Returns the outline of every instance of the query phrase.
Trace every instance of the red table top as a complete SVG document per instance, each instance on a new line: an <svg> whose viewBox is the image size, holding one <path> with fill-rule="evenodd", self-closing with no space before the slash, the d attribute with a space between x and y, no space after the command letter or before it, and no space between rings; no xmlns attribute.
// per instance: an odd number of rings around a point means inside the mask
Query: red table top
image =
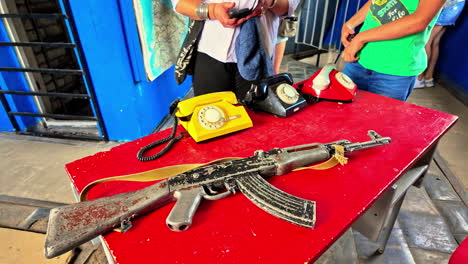
<svg viewBox="0 0 468 264"><path fill-rule="evenodd" d="M313 262L390 186L428 150L432 147L457 119L455 116L365 92L359 91L356 101L350 104L340 104L332 102L322 102L309 106L304 110L287 119L277 118L264 113L250 114L255 127L204 143L197 143L189 137L183 139L168 153L158 160L143 163L136 160L136 153L143 146L167 136L171 131L167 130L116 147L106 152L102 152L67 164L66 169L75 187L79 191L90 182L101 178L134 173L170 165L205 162L224 157L238 156L243 157L252 156L256 149L268 150L277 147L286 147L310 143L326 143L346 138L352 142L369 140L367 130L374 130L382 136L392 137L391 144L349 154L348 164L323 171L304 170L269 178L269 182L283 191L302 198L317 201L317 217L315 229L311 230L291 224L270 215L257 207L240 193L217 201L203 201L194 218L191 228L184 232L173 232L166 227L165 220L173 205L165 206L149 214L134 220L132 229L125 233L111 232L103 237L117 263L304 263ZM99 185L88 194L91 199L144 188L152 183L122 182L112 182Z"/></svg>

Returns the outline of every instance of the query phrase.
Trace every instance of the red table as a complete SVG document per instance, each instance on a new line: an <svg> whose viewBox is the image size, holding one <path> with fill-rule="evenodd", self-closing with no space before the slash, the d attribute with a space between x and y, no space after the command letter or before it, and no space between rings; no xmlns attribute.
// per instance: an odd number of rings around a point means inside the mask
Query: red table
<svg viewBox="0 0 468 264"><path fill-rule="evenodd" d="M184 232L172 232L166 227L165 220L173 205L169 205L133 221L133 228L125 233L111 232L103 237L116 263L307 263L315 260L406 171L424 155L457 120L455 116L365 92L359 91L356 101L350 104L341 104L330 102L321 102L310 106L290 118L282 119L262 113L250 114L255 127L204 143L197 143L188 137L178 142L170 152L156 161L141 163L136 158L136 153L143 146L168 135L168 130L139 139L65 165L75 188L80 192L87 183L101 178L134 173L170 165L205 162L228 156L250 157L256 149L268 150L277 147L284 147L317 142L325 143L346 138L352 142L369 140L367 130L374 130L382 136L392 137L392 144L350 154L348 164L323 171L300 171L270 178L269 183L290 194L317 202L317 215L316 228L311 230L291 224L270 215L257 207L240 193L218 201L203 201L194 218L191 228ZM112 182L99 185L89 192L90 199L142 188L152 183L120 182Z"/></svg>

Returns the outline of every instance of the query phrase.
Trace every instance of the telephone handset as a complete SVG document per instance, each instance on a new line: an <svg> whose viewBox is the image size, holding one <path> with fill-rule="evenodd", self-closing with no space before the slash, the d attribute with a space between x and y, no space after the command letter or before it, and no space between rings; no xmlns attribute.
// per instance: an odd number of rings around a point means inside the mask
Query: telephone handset
<svg viewBox="0 0 468 264"><path fill-rule="evenodd" d="M179 102L175 115L179 118L179 122L188 132L196 142L198 142L226 134L251 127L253 126L252 122L243 106L234 106L238 103L234 92L218 92L198 96Z"/></svg>
<svg viewBox="0 0 468 264"><path fill-rule="evenodd" d="M307 101L315 102L321 100L344 102L352 102L356 94L357 88L356 84L345 74L336 70L334 66L330 64L327 64L320 70L313 75L308 79L293 85L306 97Z"/></svg>
<svg viewBox="0 0 468 264"><path fill-rule="evenodd" d="M252 84L250 89L246 94L244 101L248 107L255 111L261 111L273 114L279 117L287 117L298 111L306 106L306 101L298 91L292 86L293 82L292 76L288 73L282 73L263 79Z"/></svg>

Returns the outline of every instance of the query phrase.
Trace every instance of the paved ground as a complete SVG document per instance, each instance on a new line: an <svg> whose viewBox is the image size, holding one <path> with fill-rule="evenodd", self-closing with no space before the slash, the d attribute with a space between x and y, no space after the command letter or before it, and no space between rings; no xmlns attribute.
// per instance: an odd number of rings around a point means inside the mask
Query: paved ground
<svg viewBox="0 0 468 264"><path fill-rule="evenodd" d="M468 127L467 108L439 85L434 88L417 89L411 97L410 102L461 116L459 121L441 140L438 149L446 164L431 165L430 172L425 179L421 188L411 188L406 198L384 255L374 255L375 243L366 239L359 233L351 229L321 257L318 263L447 263L449 257L458 244L468 233L468 211L463 201L467 197L463 193L468 185L468 165L465 161L467 156L468 138L466 134ZM0 194L70 203L75 201L63 166L68 162L109 149L120 143L94 143L20 136L7 133L0 133ZM47 261L42 257L43 235L0 229L0 263L64 263L67 256ZM296 82L309 76L315 67L285 59L284 70L293 73ZM448 176L452 183L447 178L444 172L448 167L454 174ZM454 179L459 183L452 184Z"/></svg>
<svg viewBox="0 0 468 264"><path fill-rule="evenodd" d="M114 142L106 143L92 143L76 141L52 139L24 136L18 136L7 133L0 133L0 194L66 203L72 203L76 201L71 190L70 182L64 169L64 165L74 160L106 150L118 144ZM43 251L45 235L0 228L0 263L10 264L49 263L65 263L68 254L49 260L45 259Z"/></svg>

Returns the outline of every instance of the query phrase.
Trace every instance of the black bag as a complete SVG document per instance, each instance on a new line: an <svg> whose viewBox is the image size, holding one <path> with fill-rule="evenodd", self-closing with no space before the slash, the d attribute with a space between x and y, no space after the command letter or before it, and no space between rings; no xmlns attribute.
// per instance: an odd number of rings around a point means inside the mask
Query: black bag
<svg viewBox="0 0 468 264"><path fill-rule="evenodd" d="M204 26L204 20L190 20L188 32L180 50L176 63L175 68L175 77L177 84L181 84L185 80L187 75L193 75L194 57L195 52L196 54L196 49L200 35Z"/></svg>

